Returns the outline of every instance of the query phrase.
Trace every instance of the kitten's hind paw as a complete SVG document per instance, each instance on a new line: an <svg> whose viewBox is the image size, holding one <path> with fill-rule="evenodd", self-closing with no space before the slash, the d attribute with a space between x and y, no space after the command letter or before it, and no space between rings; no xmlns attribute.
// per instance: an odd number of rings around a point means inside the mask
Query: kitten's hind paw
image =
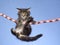
<svg viewBox="0 0 60 45"><path fill-rule="evenodd" d="M12 28L11 29L11 33L14 35L16 35L16 31Z"/></svg>

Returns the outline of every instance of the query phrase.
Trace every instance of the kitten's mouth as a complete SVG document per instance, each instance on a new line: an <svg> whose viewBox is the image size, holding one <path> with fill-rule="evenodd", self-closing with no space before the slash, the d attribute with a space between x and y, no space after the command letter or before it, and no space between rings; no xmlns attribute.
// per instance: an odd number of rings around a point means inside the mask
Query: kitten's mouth
<svg viewBox="0 0 60 45"><path fill-rule="evenodd" d="M23 17L25 16L24 14Z"/></svg>
<svg viewBox="0 0 60 45"><path fill-rule="evenodd" d="M21 16L22 19L26 19L26 16Z"/></svg>

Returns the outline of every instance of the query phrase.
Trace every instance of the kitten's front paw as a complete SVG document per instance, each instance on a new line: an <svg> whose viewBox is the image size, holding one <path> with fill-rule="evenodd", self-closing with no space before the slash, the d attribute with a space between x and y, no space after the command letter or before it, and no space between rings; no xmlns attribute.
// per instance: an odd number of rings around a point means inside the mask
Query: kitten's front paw
<svg viewBox="0 0 60 45"><path fill-rule="evenodd" d="M29 23L29 22L33 21L33 18L31 17L29 17L27 22Z"/></svg>

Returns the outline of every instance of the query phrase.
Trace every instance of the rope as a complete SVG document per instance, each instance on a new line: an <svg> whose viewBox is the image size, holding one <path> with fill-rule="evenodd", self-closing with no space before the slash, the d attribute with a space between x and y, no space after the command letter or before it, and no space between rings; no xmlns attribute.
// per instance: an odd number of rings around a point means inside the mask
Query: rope
<svg viewBox="0 0 60 45"><path fill-rule="evenodd" d="M16 20L2 13L0 13L0 17L1 16L11 21L16 23Z"/></svg>
<svg viewBox="0 0 60 45"><path fill-rule="evenodd" d="M38 21L34 21L29 24L31 24L35 25L36 24L48 23L59 21L60 21L60 18L55 18L57 19L48 20L44 20Z"/></svg>
<svg viewBox="0 0 60 45"><path fill-rule="evenodd" d="M53 22L60 21L60 18L56 18L57 19L48 20L46 20L36 21L31 22L29 23L34 25L37 24L48 23ZM7 19L16 23L18 22L14 19L2 13L0 13L0 17L1 16Z"/></svg>

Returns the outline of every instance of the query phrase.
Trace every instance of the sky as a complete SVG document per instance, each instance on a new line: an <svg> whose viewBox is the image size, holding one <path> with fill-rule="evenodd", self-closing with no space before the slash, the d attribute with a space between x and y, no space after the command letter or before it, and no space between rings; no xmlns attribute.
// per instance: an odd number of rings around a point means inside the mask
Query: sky
<svg viewBox="0 0 60 45"><path fill-rule="evenodd" d="M34 36L41 33L42 35L43 33L43 36L37 40L32 42L27 42L19 40L13 35L11 33L10 29L15 27L17 25L15 23L4 18L0 16L0 45L60 45L60 21L51 23L40 24L36 25L31 25L32 27L32 32L30 36ZM50 19L59 18L60 16L60 0L0 0L0 13L3 13L15 19L17 19L18 18L17 13L17 9L15 8L30 8L31 14L30 14L34 19L34 20L38 21L42 20L46 20Z"/></svg>

